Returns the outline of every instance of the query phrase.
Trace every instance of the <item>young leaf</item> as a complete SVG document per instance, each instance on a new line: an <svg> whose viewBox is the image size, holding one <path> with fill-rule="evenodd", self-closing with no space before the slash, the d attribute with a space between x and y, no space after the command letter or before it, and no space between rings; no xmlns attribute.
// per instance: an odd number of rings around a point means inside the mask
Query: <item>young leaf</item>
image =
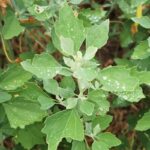
<svg viewBox="0 0 150 150"><path fill-rule="evenodd" d="M135 129L141 131L145 131L149 129L150 129L150 111L149 111L147 112L146 112L140 120L138 120L137 124Z"/></svg>
<svg viewBox="0 0 150 150"><path fill-rule="evenodd" d="M16 16L15 17L15 12L10 11L12 10L7 10L7 14L5 18L5 22L4 20L5 23L3 28L2 31L4 38L5 39L10 39L14 37L14 36L18 36L20 33L24 31L24 27L20 25L20 24Z"/></svg>
<svg viewBox="0 0 150 150"><path fill-rule="evenodd" d="M73 56L74 54L74 43L72 39L70 38L66 38L62 36L60 36L60 42L61 48L64 54Z"/></svg>
<svg viewBox="0 0 150 150"><path fill-rule="evenodd" d="M78 114L75 110L66 110L57 113L47 118L45 122L45 127L42 129L43 133L47 134L47 136L48 150L57 150L57 147L59 143L62 139L63 138L70 138L74 140L81 141L84 139L84 130L83 125Z"/></svg>
<svg viewBox="0 0 150 150"><path fill-rule="evenodd" d="M98 138L97 142L96 139L92 145L92 150L108 150L113 147L116 146L120 145L121 143L119 139L117 138L116 137L116 136L108 132L104 133L98 134L100 135L96 138Z"/></svg>
<svg viewBox="0 0 150 150"><path fill-rule="evenodd" d="M87 31L86 40L86 48L88 49L89 47L93 47L100 48L105 45L108 39L109 25L109 20L107 20L103 22L99 25L94 25L90 27Z"/></svg>
<svg viewBox="0 0 150 150"><path fill-rule="evenodd" d="M17 88L22 86L26 82L33 77L32 76L29 72L26 72L25 69L24 71L20 65L13 65L0 75L0 88L6 90L13 90L17 89Z"/></svg>
<svg viewBox="0 0 150 150"><path fill-rule="evenodd" d="M37 53L34 57L33 60L28 60L21 62L22 67L27 71L28 71L37 76L38 78L43 79L50 79L57 75L60 71L62 68L62 67L52 56L47 53L43 53L39 55Z"/></svg>
<svg viewBox="0 0 150 150"><path fill-rule="evenodd" d="M85 54L84 57L85 60L89 60L93 58L95 55L97 51L97 48L92 46L91 47L87 47L89 48L87 49Z"/></svg>
<svg viewBox="0 0 150 150"><path fill-rule="evenodd" d="M3 104L5 111L11 127L13 128L17 128L18 127L23 128L27 125L29 125L35 122L40 121L46 116L46 112L41 110L40 109L40 105L37 103L31 101L25 100L21 98L17 98L12 101L7 103L5 103Z"/></svg>

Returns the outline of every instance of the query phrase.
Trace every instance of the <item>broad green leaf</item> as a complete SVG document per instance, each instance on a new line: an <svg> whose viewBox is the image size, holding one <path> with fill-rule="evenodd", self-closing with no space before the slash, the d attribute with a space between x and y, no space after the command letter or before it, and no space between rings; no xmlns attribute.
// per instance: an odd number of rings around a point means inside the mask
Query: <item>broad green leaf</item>
<svg viewBox="0 0 150 150"><path fill-rule="evenodd" d="M40 102L41 108L42 110L46 110L50 108L55 105L54 99L53 99L49 97L43 96L39 96L38 98L39 104Z"/></svg>
<svg viewBox="0 0 150 150"><path fill-rule="evenodd" d="M109 110L110 105L107 99L107 95L104 91L100 90L93 90L89 92L88 97L89 101L90 101L96 104L97 110L100 115L105 115Z"/></svg>
<svg viewBox="0 0 150 150"><path fill-rule="evenodd" d="M17 88L22 86L26 82L33 77L32 76L29 72L27 72L24 70L23 70L21 66L17 65L14 65L10 67L0 75L0 88L6 90L13 90L17 89Z"/></svg>
<svg viewBox="0 0 150 150"><path fill-rule="evenodd" d="M95 55L97 51L97 48L92 46L90 47L88 47L85 54L83 58L86 60L88 60L92 59Z"/></svg>
<svg viewBox="0 0 150 150"><path fill-rule="evenodd" d="M139 81L137 77L135 77L131 76L130 71L131 70L124 68L126 67L120 66L112 66L114 67L109 67L102 70L101 71L99 77L100 81L103 86L102 88L107 91L116 92L133 91L134 91L137 86L139 85Z"/></svg>
<svg viewBox="0 0 150 150"><path fill-rule="evenodd" d="M29 125L35 122L40 121L46 116L46 112L41 110L40 109L40 105L37 103L31 101L25 100L22 98L17 98L10 102L6 103L3 104L5 111L11 127L13 128L17 128L18 127L23 128L27 125Z"/></svg>
<svg viewBox="0 0 150 150"><path fill-rule="evenodd" d="M42 131L43 131L43 133L47 134L47 136L48 150L57 150L57 147L59 143L62 139L63 138L70 138L74 140L81 141L84 139L84 130L83 125L78 114L75 110L66 110L57 113L53 115L48 117L45 122L45 126Z"/></svg>
<svg viewBox="0 0 150 150"><path fill-rule="evenodd" d="M79 108L81 112L89 116L91 116L93 114L94 108L94 104L86 100L82 101L80 101L79 104Z"/></svg>
<svg viewBox="0 0 150 150"><path fill-rule="evenodd" d="M88 149L85 142L75 141L73 141L71 150L88 150Z"/></svg>
<svg viewBox="0 0 150 150"><path fill-rule="evenodd" d="M98 138L97 142L96 139L92 145L92 150L108 150L113 147L116 146L120 145L121 143L119 139L117 138L116 137L116 136L108 132L104 133L98 134L100 135L96 138Z"/></svg>
<svg viewBox="0 0 150 150"><path fill-rule="evenodd" d="M137 124L135 129L141 131L145 131L149 129L150 129L150 111L147 112L143 115L141 119L138 120Z"/></svg>
<svg viewBox="0 0 150 150"><path fill-rule="evenodd" d="M131 57L133 59L144 59L150 56L150 46L148 45L148 41L147 40L142 42L134 48L134 51Z"/></svg>
<svg viewBox="0 0 150 150"><path fill-rule="evenodd" d="M37 101L38 97L40 96L44 96L48 95L36 84L31 82L26 83L24 86L23 86L13 93L14 97L19 97L17 96L22 97L26 100L35 101Z"/></svg>
<svg viewBox="0 0 150 150"><path fill-rule="evenodd" d="M2 32L5 40L6 39L10 39L14 37L19 35L20 33L24 31L24 27L20 25L20 24L16 16L15 17L15 12L10 11L12 10L7 10L7 14L4 21L5 23L3 29L2 27Z"/></svg>
<svg viewBox="0 0 150 150"><path fill-rule="evenodd" d="M62 67L52 56L47 53L43 53L41 54L36 54L33 59L34 60L27 60L22 62L21 64L25 70L30 72L35 75L39 78L42 79L50 79L57 75L60 71L62 68Z"/></svg>
<svg viewBox="0 0 150 150"><path fill-rule="evenodd" d="M29 150L30 149L34 146L38 144L43 144L45 143L44 138L44 133L43 135L40 131L42 128L41 124L34 124L32 125L26 126L25 129L19 129L16 136L15 135L15 140L23 146L24 148Z"/></svg>
<svg viewBox="0 0 150 150"><path fill-rule="evenodd" d="M59 20L55 23L54 27L55 31L53 31L52 37L54 41L54 45L60 50L61 50L59 38L62 36L65 38L69 38L73 41L74 45L74 53L79 50L79 49L85 38L85 30L82 21L75 17L72 8L67 5L60 9L59 16Z"/></svg>
<svg viewBox="0 0 150 150"><path fill-rule="evenodd" d="M139 24L143 27L147 29L149 29L150 27L150 17L146 16L142 16L141 18L132 18L132 19L134 22Z"/></svg>
<svg viewBox="0 0 150 150"><path fill-rule="evenodd" d="M109 25L109 20L107 20L103 22L99 25L94 25L90 27L87 31L86 40L86 48L93 47L91 46L95 47L100 48L105 45L108 39Z"/></svg>
<svg viewBox="0 0 150 150"><path fill-rule="evenodd" d="M145 97L144 95L141 87L137 87L134 91L128 91L120 92L116 92L117 95L121 98L125 99L126 101L133 102L137 102L141 100L142 98L146 98Z"/></svg>
<svg viewBox="0 0 150 150"><path fill-rule="evenodd" d="M73 56L74 54L74 43L72 39L70 38L66 38L62 36L60 36L60 40L61 48L64 54Z"/></svg>
<svg viewBox="0 0 150 150"><path fill-rule="evenodd" d="M8 93L3 91L0 91L0 103L1 103L11 100L12 96Z"/></svg>
<svg viewBox="0 0 150 150"><path fill-rule="evenodd" d="M97 125L99 125L101 130L105 130L109 125L112 121L113 117L109 115L106 115L102 116L96 116L96 117L92 122L92 126L95 127Z"/></svg>

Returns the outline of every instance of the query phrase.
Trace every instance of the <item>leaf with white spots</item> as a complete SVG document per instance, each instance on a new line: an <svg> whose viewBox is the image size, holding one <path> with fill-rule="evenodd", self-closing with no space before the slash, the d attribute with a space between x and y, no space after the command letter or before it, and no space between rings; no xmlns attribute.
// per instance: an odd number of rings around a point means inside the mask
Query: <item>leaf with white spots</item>
<svg viewBox="0 0 150 150"><path fill-rule="evenodd" d="M36 54L33 59L33 60L28 59L28 60L22 62L21 64L26 71L28 71L33 74L37 76L38 78L43 79L50 79L57 75L60 71L61 71L62 67L54 58L55 57L53 57L47 53L43 53L41 54Z"/></svg>
<svg viewBox="0 0 150 150"><path fill-rule="evenodd" d="M137 102L141 100L143 98L145 98L145 95L144 95L141 87L137 87L134 91L130 91L120 92L116 92L116 96L117 95L121 98L122 98L127 101L132 102Z"/></svg>
<svg viewBox="0 0 150 150"><path fill-rule="evenodd" d="M99 25L94 25L90 27L87 31L86 40L86 48L88 48L92 46L95 47L100 48L105 45L108 39L109 27L109 20L106 20Z"/></svg>
<svg viewBox="0 0 150 150"><path fill-rule="evenodd" d="M45 122L45 127L42 129L43 133L47 134L47 136L48 150L57 150L57 147L60 141L64 138L70 138L74 140L81 141L84 139L84 130L83 125L78 114L75 110L66 110L57 113L47 118Z"/></svg>
<svg viewBox="0 0 150 150"><path fill-rule="evenodd" d="M30 79L32 78L32 74L31 74L23 69L20 65L13 65L10 67L0 75L0 88L6 90L13 90L17 89L17 88L22 86L26 82Z"/></svg>
<svg viewBox="0 0 150 150"><path fill-rule="evenodd" d="M137 77L131 76L130 71L130 70L122 66L112 66L114 67L109 67L102 70L101 71L99 75L99 79L101 83L103 86L103 90L114 92L119 92L130 91L134 91L137 87L139 84L139 79Z"/></svg>
<svg viewBox="0 0 150 150"><path fill-rule="evenodd" d="M11 127L14 128L19 128L17 127L23 128L27 125L29 125L35 122L41 121L46 115L47 114L46 112L41 110L39 104L31 101L25 100L22 98L15 98L17 99L13 99L13 101L6 103L3 104L5 111Z"/></svg>
<svg viewBox="0 0 150 150"><path fill-rule="evenodd" d="M59 16L59 20L55 23L54 27L54 31L52 33L52 37L54 44L58 49L59 50L63 53L63 51L64 51L61 46L60 41L59 39L63 36L64 38L68 38L70 39L69 41L73 44L68 44L71 46L70 53L68 48L68 54L72 53L72 47L74 42L74 53L79 50L79 49L85 38L85 30L83 24L83 22L76 17L75 17L72 8L67 5L60 9ZM72 40L73 42L70 41Z"/></svg>

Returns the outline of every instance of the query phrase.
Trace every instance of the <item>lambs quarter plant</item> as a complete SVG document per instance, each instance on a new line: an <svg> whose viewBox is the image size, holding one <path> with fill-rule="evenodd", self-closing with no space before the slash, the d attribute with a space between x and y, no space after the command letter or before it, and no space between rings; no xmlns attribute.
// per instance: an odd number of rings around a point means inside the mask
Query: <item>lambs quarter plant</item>
<svg viewBox="0 0 150 150"><path fill-rule="evenodd" d="M62 60L56 59L48 49L39 54L27 53L20 55L22 62L9 64L7 68L1 70L0 75L0 142L6 137L12 138L15 144L13 150L35 149L46 150L55 150L60 149L67 150L108 150L112 148L120 150L124 144L124 140L107 130L114 117L109 112L113 107L117 107L133 105L141 100L147 100L150 96L144 90L144 88L149 89L150 81L149 63L150 49L150 38L146 34L143 39L135 47L130 57L130 60L126 58L116 59L116 65L103 68L101 68L95 56L98 50L104 46L108 41L111 25L109 19L100 19L91 23L89 19L87 24L85 17L86 11L80 14L65 1L58 2L53 0L50 6L46 2L41 0L36 2L23 2L15 8L21 17L27 11L35 17L36 21L46 29L46 34L51 36L52 41L50 46L52 50L57 49L61 55ZM11 8L8 8L4 19L4 25L2 25L1 34L2 46L6 55L10 60L6 49L9 45L6 40L12 39L14 36L18 36L22 32L26 32L29 26L21 25ZM148 150L148 143L146 138L149 137L150 121L150 113L149 108L144 108L135 119L136 124L132 127L143 137L145 137L145 149ZM132 17L136 27L141 26L146 30L150 29L150 25L148 16L144 16L140 18ZM126 13L132 16L132 12L125 11L122 6L127 1L120 1L118 5L125 12L123 17L126 18ZM137 6L142 5L147 2L146 0L133 3L132 5L133 13ZM72 0L73 7L80 2ZM108 98L113 95L116 98L112 101ZM122 43L125 47L129 41ZM120 36L121 40L126 37ZM132 149L132 144L128 146ZM2 145L0 149L5 149ZM106 12L103 12L102 18Z"/></svg>

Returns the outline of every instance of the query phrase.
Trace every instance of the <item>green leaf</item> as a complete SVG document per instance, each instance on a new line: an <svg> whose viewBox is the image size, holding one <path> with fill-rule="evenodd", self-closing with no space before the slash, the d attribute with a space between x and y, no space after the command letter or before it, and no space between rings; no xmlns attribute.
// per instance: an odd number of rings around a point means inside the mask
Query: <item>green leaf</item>
<svg viewBox="0 0 150 150"><path fill-rule="evenodd" d="M44 84L44 88L48 93L61 96L61 97L68 98L74 96L74 90L73 92L72 88L68 87L64 88L59 87L59 86L57 81L53 79L48 79L50 80L44 80L43 83Z"/></svg>
<svg viewBox="0 0 150 150"><path fill-rule="evenodd" d="M74 140L81 141L84 139L84 130L83 125L78 114L75 110L66 110L57 113L47 118L45 122L45 126L42 131L43 131L43 133L47 134L47 142L49 146L48 145L48 150L57 150L57 147L59 143L62 139L63 138L70 138Z"/></svg>
<svg viewBox="0 0 150 150"><path fill-rule="evenodd" d="M89 48L87 49L85 54L83 58L86 60L88 60L92 59L95 55L97 51L97 48L92 46L91 47L87 47Z"/></svg>
<svg viewBox="0 0 150 150"><path fill-rule="evenodd" d="M92 150L108 150L112 147L117 146L121 144L120 140L117 138L116 137L116 136L108 132L104 133L98 134L100 135L96 138L98 138L98 141L94 141L94 143L92 145Z"/></svg>
<svg viewBox="0 0 150 150"><path fill-rule="evenodd" d="M150 27L150 18L147 16L143 16L140 18L132 18L132 19L134 22L139 24L143 27L147 29L149 29Z"/></svg>
<svg viewBox="0 0 150 150"><path fill-rule="evenodd" d="M50 11L50 7L48 6L43 6L35 4L33 5L29 7L28 6L28 10L32 16L34 16L37 20L42 21L48 20L51 16L52 18L52 12Z"/></svg>
<svg viewBox="0 0 150 150"><path fill-rule="evenodd" d="M19 97L17 96L22 97L26 100L35 101L37 101L38 97L41 96L45 96L47 95L37 84L30 82L28 83L27 83L23 86L13 93L14 97Z"/></svg>
<svg viewBox="0 0 150 150"><path fill-rule="evenodd" d="M34 60L28 60L21 62L21 64L25 70L30 72L38 77L38 78L43 79L50 79L57 75L60 71L62 68L62 67L52 56L47 53L43 53L41 54L36 54L33 59Z"/></svg>
<svg viewBox="0 0 150 150"><path fill-rule="evenodd" d="M33 77L32 76L32 75L24 70L22 68L20 65L14 65L10 67L4 72L0 75L0 88L6 90L13 90L17 89L17 88L22 86L26 82Z"/></svg>
<svg viewBox="0 0 150 150"><path fill-rule="evenodd" d="M67 5L60 9L59 16L59 20L55 23L54 27L55 31L53 31L52 37L54 41L54 44L58 49L63 51L61 47L60 46L60 40L59 42L60 37L68 38L72 40L74 44L74 53L79 50L79 49L85 38L85 30L82 21L75 17L73 12L71 8ZM72 43L71 46L72 48ZM70 55L70 52L69 53Z"/></svg>
<svg viewBox="0 0 150 150"><path fill-rule="evenodd" d="M13 128L17 128L18 127L23 128L27 125L29 125L35 122L40 121L46 116L46 112L41 110L40 109L40 105L37 103L31 101L25 100L24 100L21 98L17 98L12 101L7 103L5 103L3 104L5 111L11 127Z"/></svg>
<svg viewBox="0 0 150 150"><path fill-rule="evenodd" d="M145 131L149 129L150 129L150 111L147 112L143 115L141 119L138 120L137 124L135 129L141 131Z"/></svg>
<svg viewBox="0 0 150 150"><path fill-rule="evenodd" d="M71 77L63 77L63 78L60 83L60 86L63 88L67 88L73 91L74 92L76 88L76 85L74 79Z"/></svg>
<svg viewBox="0 0 150 150"><path fill-rule="evenodd" d="M109 25L109 20L107 20L103 22L99 25L94 25L89 28L87 32L86 39L86 48L93 47L91 46L95 47L100 48L105 45L108 39Z"/></svg>
<svg viewBox="0 0 150 150"><path fill-rule="evenodd" d="M147 40L142 42L134 48L134 51L131 57L133 59L144 59L150 56L150 46L148 45L148 41Z"/></svg>
<svg viewBox="0 0 150 150"><path fill-rule="evenodd" d="M133 91L134 91L137 86L139 85L139 81L137 77L135 77L131 76L130 71L130 70L122 66L115 66L111 67L108 67L102 70L101 71L99 76L100 82L101 82L103 86L102 88L107 91L116 92Z"/></svg>
<svg viewBox="0 0 150 150"><path fill-rule="evenodd" d="M90 102L89 102L86 100L82 101L80 101L79 106L80 111L85 114L89 116L91 116L93 114L94 108L94 104Z"/></svg>
<svg viewBox="0 0 150 150"><path fill-rule="evenodd" d="M5 17L4 23L5 21L5 23L2 29L2 34L3 32L4 39L10 39L14 37L14 36L18 36L20 33L24 31L24 27L20 25L20 24L16 16L15 17L15 12L10 11L12 10L7 10L7 15Z"/></svg>
<svg viewBox="0 0 150 150"><path fill-rule="evenodd" d="M84 0L70 0L70 3L75 4L79 4Z"/></svg>
<svg viewBox="0 0 150 150"><path fill-rule="evenodd" d="M69 98L65 101L66 109L70 109L74 108L77 104L78 102L78 98Z"/></svg>
<svg viewBox="0 0 150 150"><path fill-rule="evenodd" d="M16 138L15 139L18 143L22 143L21 144L24 148L29 150L30 149L34 146L38 144L43 144L45 143L44 138L44 133L43 135L40 131L42 128L41 124L34 124L29 126L28 127L27 125L25 129L19 129L16 136L15 136Z"/></svg>
<svg viewBox="0 0 150 150"><path fill-rule="evenodd" d="M121 98L125 99L126 101L133 102L137 102L141 100L143 98L145 98L145 95L144 95L141 87L137 87L134 91L130 91L120 92L116 92L117 95Z"/></svg>
<svg viewBox="0 0 150 150"><path fill-rule="evenodd" d="M3 91L0 91L0 103L1 103L11 100L12 96L8 93Z"/></svg>
<svg viewBox="0 0 150 150"><path fill-rule="evenodd" d="M42 110L46 110L50 108L55 105L54 101L55 100L49 97L43 96L44 95L38 97L39 104L40 102L41 108Z"/></svg>
<svg viewBox="0 0 150 150"><path fill-rule="evenodd" d="M102 116L96 116L96 117L92 122L93 129L96 125L99 125L101 130L105 130L109 125L112 121L113 117L109 115L106 115Z"/></svg>
<svg viewBox="0 0 150 150"><path fill-rule="evenodd" d="M88 150L87 146L86 146L85 142L75 141L73 141L71 150Z"/></svg>
<svg viewBox="0 0 150 150"><path fill-rule="evenodd" d="M64 54L68 55L72 55L73 57L74 51L74 43L72 39L70 38L66 38L62 36L60 36L60 40L61 48Z"/></svg>
<svg viewBox="0 0 150 150"><path fill-rule="evenodd" d="M107 95L104 91L100 90L93 90L89 92L88 97L89 101L90 101L96 104L97 110L100 115L105 115L109 110L110 105L107 99Z"/></svg>

